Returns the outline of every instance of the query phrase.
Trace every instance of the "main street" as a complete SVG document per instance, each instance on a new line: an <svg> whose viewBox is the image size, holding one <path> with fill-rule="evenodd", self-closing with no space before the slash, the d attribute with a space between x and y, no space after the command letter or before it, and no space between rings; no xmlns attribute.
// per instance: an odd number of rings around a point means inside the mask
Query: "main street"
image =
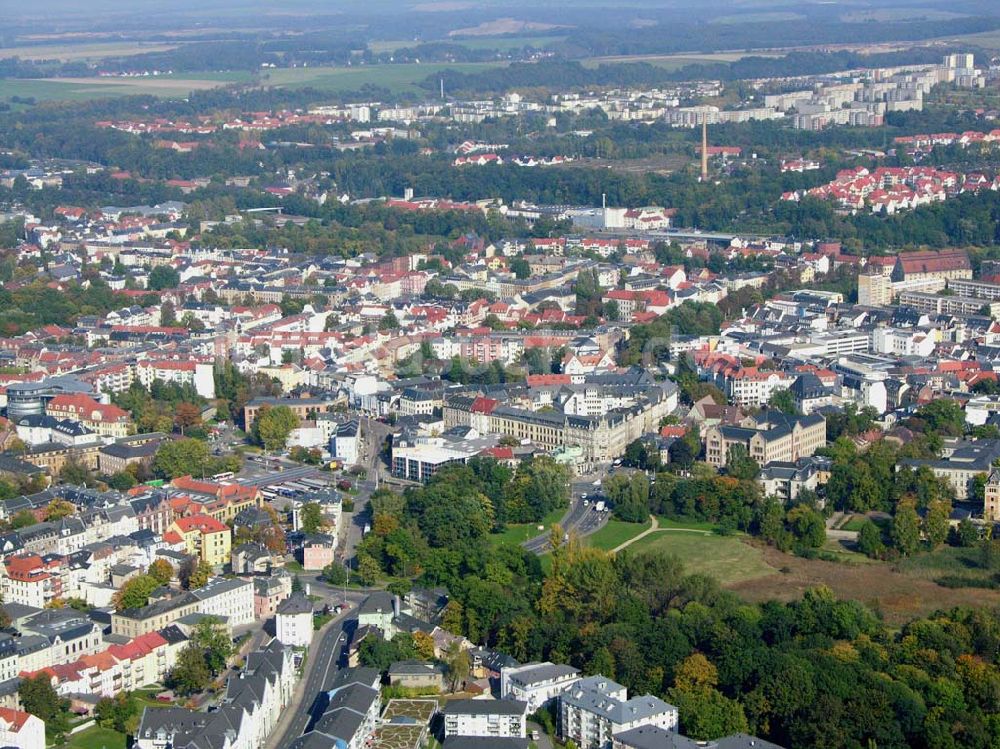
<svg viewBox="0 0 1000 749"><path fill-rule="evenodd" d="M315 638L307 652L305 671L296 687L291 703L284 710L282 719L263 749L285 749L306 730L316 712L324 708L322 694L330 689L339 671L345 664L346 657L345 648L349 641L359 603L367 596L367 592L348 590L347 597L351 605L343 613L327 624L325 629Z"/></svg>

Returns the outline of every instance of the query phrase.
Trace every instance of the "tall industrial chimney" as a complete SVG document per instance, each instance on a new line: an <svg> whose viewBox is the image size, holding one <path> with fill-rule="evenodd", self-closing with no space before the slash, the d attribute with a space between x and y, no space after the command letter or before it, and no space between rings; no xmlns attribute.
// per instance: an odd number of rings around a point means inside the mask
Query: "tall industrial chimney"
<svg viewBox="0 0 1000 749"><path fill-rule="evenodd" d="M708 177L708 150L707 127L707 112L703 113L702 132L701 163L701 181L707 181Z"/></svg>

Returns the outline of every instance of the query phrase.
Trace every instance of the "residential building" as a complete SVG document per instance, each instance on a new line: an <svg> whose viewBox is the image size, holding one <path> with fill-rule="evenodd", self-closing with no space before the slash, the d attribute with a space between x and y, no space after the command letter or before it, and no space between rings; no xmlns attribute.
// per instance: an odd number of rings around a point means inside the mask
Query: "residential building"
<svg viewBox="0 0 1000 749"><path fill-rule="evenodd" d="M598 674L581 680L560 695L560 733L564 739L571 739L582 749L610 749L614 735L642 726L654 726L667 731L677 731L679 716L677 708L651 695L628 698L626 688Z"/></svg>
<svg viewBox="0 0 1000 749"><path fill-rule="evenodd" d="M423 661L407 660L391 664L388 671L390 684L412 689L428 689L440 692L444 690L444 670L439 664Z"/></svg>
<svg viewBox="0 0 1000 749"><path fill-rule="evenodd" d="M307 647L312 640L314 611L312 602L302 594L293 594L277 605L276 611L276 637L283 644L295 647Z"/></svg>
<svg viewBox="0 0 1000 749"><path fill-rule="evenodd" d="M221 567L230 561L231 545L231 531L225 524L207 515L200 514L176 519L168 528L166 536L173 532L184 543L186 552L198 557L213 567Z"/></svg>
<svg viewBox="0 0 1000 749"><path fill-rule="evenodd" d="M580 680L579 670L566 665L544 662L526 664L513 667L502 667L501 672L501 683L500 696L504 699L512 699L526 703L529 714L549 704L566 689Z"/></svg>
<svg viewBox="0 0 1000 749"><path fill-rule="evenodd" d="M254 587L252 581L235 578L225 578L218 577L210 579L204 586L189 592L198 602L197 613L218 617L227 622L231 628L255 622L254 611Z"/></svg>
<svg viewBox="0 0 1000 749"><path fill-rule="evenodd" d="M6 708L0 708L0 746L7 747L17 747L17 749L45 749L46 745L45 730L45 723L38 717L23 711Z"/></svg>
<svg viewBox="0 0 1000 749"><path fill-rule="evenodd" d="M455 736L514 737L523 739L526 735L526 721L529 707L526 702L505 699L493 700L464 699L448 701L443 710L445 737Z"/></svg>
<svg viewBox="0 0 1000 749"><path fill-rule="evenodd" d="M145 708L134 738L136 749L160 749L203 746L215 749L261 749L276 727L283 712L291 700L297 674L290 649L273 640L268 644L249 654L245 665L240 674L229 678L217 709L207 713L179 707L165 707Z"/></svg>
<svg viewBox="0 0 1000 749"><path fill-rule="evenodd" d="M277 606L291 594L292 582L292 576L285 571L279 574L257 577L253 579L254 589L254 616L259 621L264 621L276 615Z"/></svg>
<svg viewBox="0 0 1000 749"><path fill-rule="evenodd" d="M370 594L360 605L358 611L358 629L368 626L378 629L386 639L391 639L395 632L393 621L397 611L396 601L390 593L383 591L377 591Z"/></svg>
<svg viewBox="0 0 1000 749"><path fill-rule="evenodd" d="M358 461L358 450L360 439L360 426L358 420L353 420L339 424L331 441L330 450L333 456L348 466L355 465Z"/></svg>

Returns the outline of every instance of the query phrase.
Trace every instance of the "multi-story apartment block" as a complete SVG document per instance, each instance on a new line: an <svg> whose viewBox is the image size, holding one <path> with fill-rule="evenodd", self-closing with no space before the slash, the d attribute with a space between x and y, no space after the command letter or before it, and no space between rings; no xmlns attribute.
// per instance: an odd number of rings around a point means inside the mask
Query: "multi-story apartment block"
<svg viewBox="0 0 1000 749"><path fill-rule="evenodd" d="M227 525L204 513L176 519L164 534L165 540L183 541L187 553L197 556L213 567L220 567L229 562L231 549L231 531Z"/></svg>
<svg viewBox="0 0 1000 749"><path fill-rule="evenodd" d="M199 613L218 617L226 621L231 628L255 622L254 607L253 583L248 580L225 578L212 578L207 584L190 592L199 603L198 609Z"/></svg>
<svg viewBox="0 0 1000 749"><path fill-rule="evenodd" d="M526 733L527 703L515 700L479 700L467 699L449 701L443 711L445 737L456 736L472 736L502 738L524 738Z"/></svg>
<svg viewBox="0 0 1000 749"><path fill-rule="evenodd" d="M580 677L578 670L566 665L543 662L510 667L501 668L501 697L526 703L529 714L553 701L565 690L579 681Z"/></svg>
<svg viewBox="0 0 1000 749"><path fill-rule="evenodd" d="M677 731L679 715L677 708L651 695L628 698L626 688L600 675L595 675L581 680L563 692L560 698L560 733L564 739L571 739L582 749L610 749L614 735L642 726L654 726L669 731Z"/></svg>

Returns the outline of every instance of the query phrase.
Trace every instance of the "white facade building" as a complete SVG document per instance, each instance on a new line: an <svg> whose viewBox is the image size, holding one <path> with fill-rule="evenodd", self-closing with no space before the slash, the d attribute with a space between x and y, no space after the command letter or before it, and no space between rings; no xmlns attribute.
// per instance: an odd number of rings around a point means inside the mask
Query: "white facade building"
<svg viewBox="0 0 1000 749"><path fill-rule="evenodd" d="M501 698L521 701L527 703L529 714L557 698L564 690L577 682L580 678L578 670L569 666L543 662L501 669Z"/></svg>
<svg viewBox="0 0 1000 749"><path fill-rule="evenodd" d="M653 696L649 695L627 699L627 688L599 675L580 680L560 696L560 728L563 739L571 739L582 749L606 749L611 746L613 735L642 726L654 726L669 731L677 731L679 716L677 708Z"/></svg>
<svg viewBox="0 0 1000 749"><path fill-rule="evenodd" d="M458 736L467 736L501 738L526 738L527 703L514 700L484 700L468 699L448 701L443 711L445 737Z"/></svg>
<svg viewBox="0 0 1000 749"><path fill-rule="evenodd" d="M276 607L276 637L283 644L295 647L307 647L311 642L313 634L313 605L304 595L296 594L287 598Z"/></svg>
<svg viewBox="0 0 1000 749"><path fill-rule="evenodd" d="M199 601L198 612L202 614L223 617L227 620L230 627L234 627L255 622L254 607L253 584L249 580L236 579L214 578L204 586L191 592Z"/></svg>

